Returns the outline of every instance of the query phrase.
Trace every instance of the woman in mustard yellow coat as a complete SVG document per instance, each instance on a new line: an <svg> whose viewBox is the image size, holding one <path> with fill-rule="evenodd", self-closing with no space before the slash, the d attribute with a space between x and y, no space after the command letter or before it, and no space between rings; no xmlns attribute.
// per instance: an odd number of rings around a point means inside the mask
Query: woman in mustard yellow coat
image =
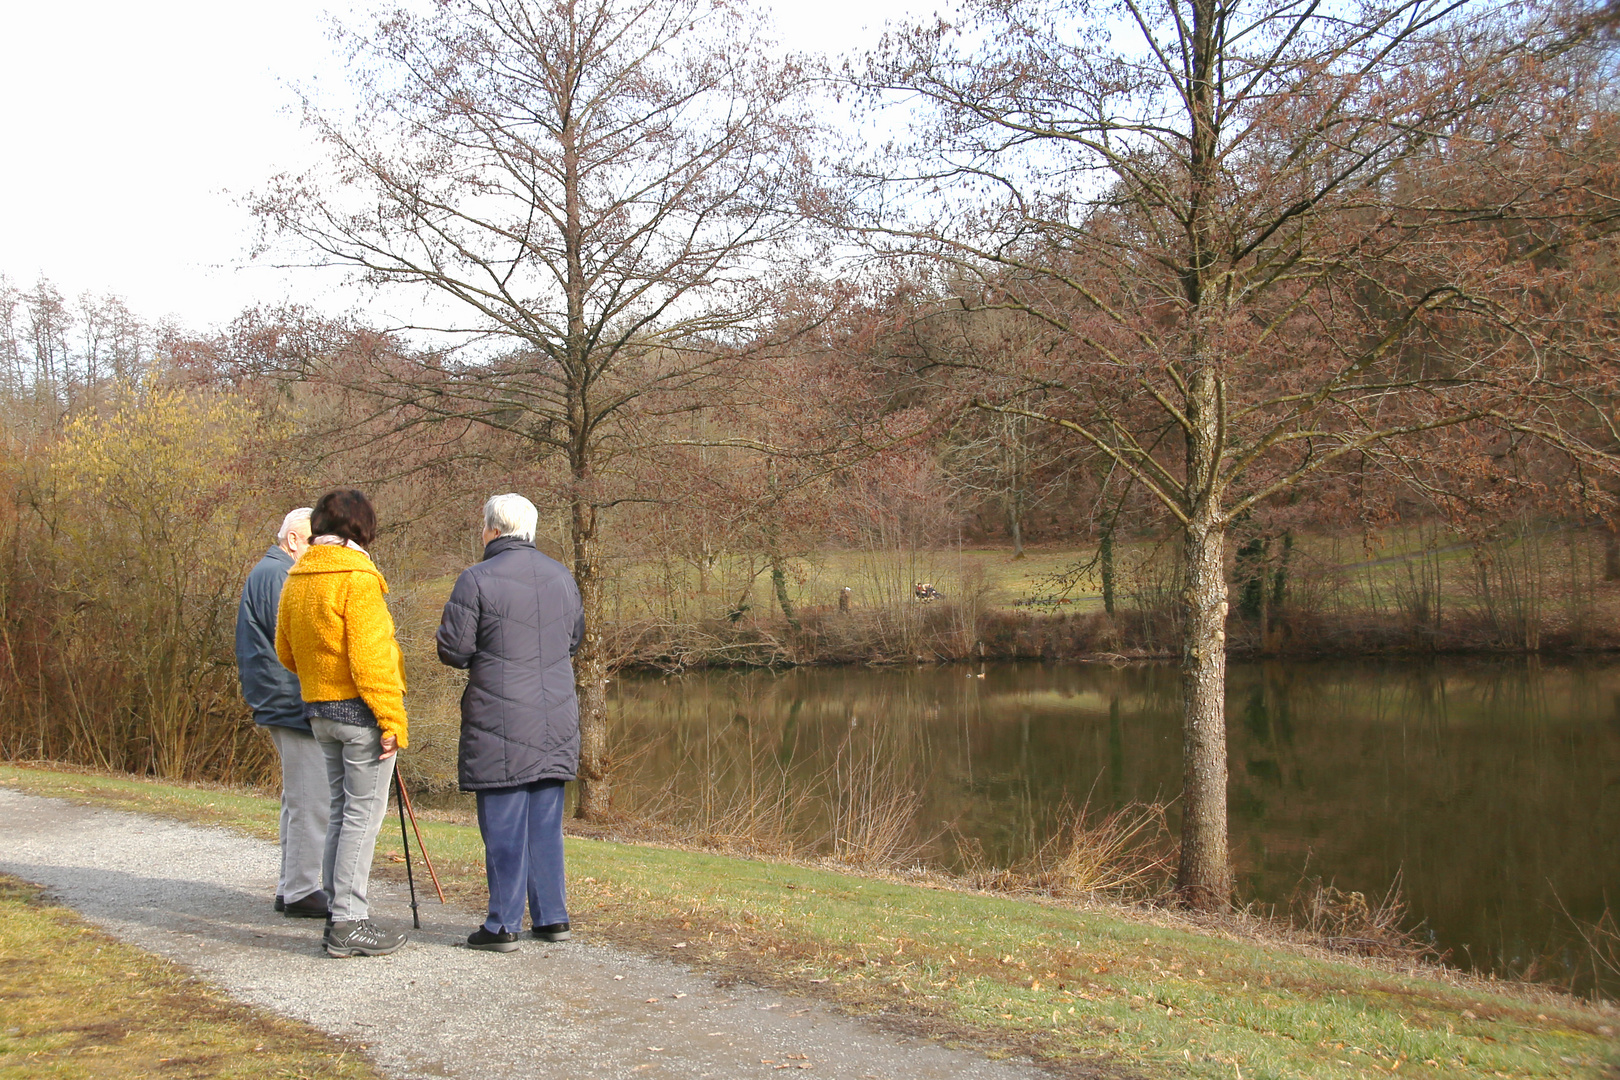
<svg viewBox="0 0 1620 1080"><path fill-rule="evenodd" d="M281 595L275 645L281 662L298 676L305 715L326 759L332 801L322 869L330 911L324 946L331 956L386 955L405 943L405 932L384 927L369 919L367 891L376 838L384 817L396 751L408 746L402 658L384 597L389 588L367 553L376 533L375 513L367 497L355 489L340 489L325 494L313 508L309 547L290 571Z"/></svg>

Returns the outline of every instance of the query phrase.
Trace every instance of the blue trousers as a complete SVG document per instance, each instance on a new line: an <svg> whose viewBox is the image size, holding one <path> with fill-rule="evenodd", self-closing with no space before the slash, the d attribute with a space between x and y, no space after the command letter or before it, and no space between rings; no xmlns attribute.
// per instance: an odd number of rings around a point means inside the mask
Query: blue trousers
<svg viewBox="0 0 1620 1080"><path fill-rule="evenodd" d="M569 922L565 893L563 837L564 781L544 780L518 786L481 790L476 793L478 823L485 847L489 906L485 928L492 932L521 932L526 895L533 927Z"/></svg>

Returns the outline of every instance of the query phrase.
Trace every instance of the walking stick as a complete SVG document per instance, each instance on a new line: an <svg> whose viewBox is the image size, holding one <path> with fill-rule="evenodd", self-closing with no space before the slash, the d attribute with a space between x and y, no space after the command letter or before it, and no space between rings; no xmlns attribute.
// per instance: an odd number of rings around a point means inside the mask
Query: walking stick
<svg viewBox="0 0 1620 1080"><path fill-rule="evenodd" d="M395 777L404 810L409 815L411 825L416 837L418 847L428 869L439 899L442 905L447 902L429 854L422 840L420 831L408 793L399 779L397 768Z"/></svg>
<svg viewBox="0 0 1620 1080"><path fill-rule="evenodd" d="M402 843L407 872L407 877L410 896L410 905L413 915L413 928L421 929L411 861L409 845L406 829L406 804L397 766L394 773L394 779L401 827Z"/></svg>

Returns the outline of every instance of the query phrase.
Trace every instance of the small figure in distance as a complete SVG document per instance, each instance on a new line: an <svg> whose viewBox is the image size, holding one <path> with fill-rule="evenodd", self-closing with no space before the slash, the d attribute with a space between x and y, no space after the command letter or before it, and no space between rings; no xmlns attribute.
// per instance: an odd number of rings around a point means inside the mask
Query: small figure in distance
<svg viewBox="0 0 1620 1080"><path fill-rule="evenodd" d="M325 758L305 717L298 679L278 660L275 647L278 604L289 572L308 544L312 509L305 506L287 513L272 545L250 572L244 585L236 623L235 650L241 692L257 723L270 736L280 760L282 785L279 825L280 868L274 908L289 917L327 918L328 898L322 887L322 865L330 801Z"/></svg>
<svg viewBox="0 0 1620 1080"><path fill-rule="evenodd" d="M838 600L838 611L846 613L851 610L852 596L852 589L846 586L841 589Z"/></svg>
<svg viewBox="0 0 1620 1080"><path fill-rule="evenodd" d="M290 571L281 598L275 649L284 666L298 675L305 715L324 755L331 807L323 858L323 885L331 901L324 948L333 957L387 955L406 942L406 934L370 920L367 893L376 839L383 820L397 751L408 746L403 661L384 596L389 588L368 554L376 534L376 514L369 500L356 489L338 489L321 496L312 512L310 546Z"/></svg>
<svg viewBox="0 0 1620 1080"><path fill-rule="evenodd" d="M538 515L535 505L519 494L489 498L483 509L483 560L461 573L445 606L435 641L441 662L470 672L462 698L458 767L459 789L476 793L477 819L486 850L487 918L466 940L470 948L507 953L518 948L526 897L534 936L549 942L569 939L562 827L565 783L576 777L580 739L572 658L585 636L583 608L573 576L565 566L538 551L533 544Z"/></svg>

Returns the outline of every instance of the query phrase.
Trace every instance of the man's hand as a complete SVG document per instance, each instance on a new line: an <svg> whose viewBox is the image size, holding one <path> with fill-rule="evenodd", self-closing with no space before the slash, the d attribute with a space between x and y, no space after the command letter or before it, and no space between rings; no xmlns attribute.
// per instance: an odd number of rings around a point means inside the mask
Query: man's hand
<svg viewBox="0 0 1620 1080"><path fill-rule="evenodd" d="M382 752L379 756L379 760L386 760L392 757L397 753L398 745L397 737L391 734L388 734L381 737L381 746Z"/></svg>

